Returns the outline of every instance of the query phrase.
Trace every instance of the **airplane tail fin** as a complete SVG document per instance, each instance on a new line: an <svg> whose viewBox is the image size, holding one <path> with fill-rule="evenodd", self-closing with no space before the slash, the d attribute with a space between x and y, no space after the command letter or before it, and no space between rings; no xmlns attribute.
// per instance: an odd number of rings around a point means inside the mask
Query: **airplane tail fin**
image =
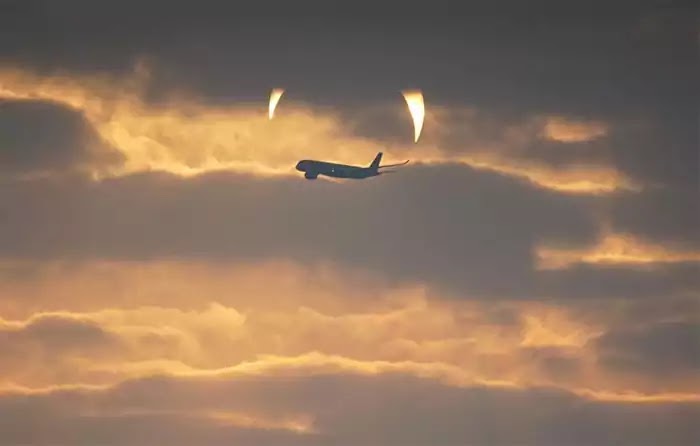
<svg viewBox="0 0 700 446"><path fill-rule="evenodd" d="M377 169L379 168L379 165L381 161L383 154L382 152L378 152L378 153L370 165L370 168Z"/></svg>

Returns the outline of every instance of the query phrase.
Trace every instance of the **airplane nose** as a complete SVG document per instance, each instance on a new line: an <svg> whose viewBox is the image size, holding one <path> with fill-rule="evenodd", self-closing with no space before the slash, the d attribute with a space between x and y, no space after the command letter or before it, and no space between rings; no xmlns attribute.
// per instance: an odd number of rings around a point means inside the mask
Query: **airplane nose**
<svg viewBox="0 0 700 446"><path fill-rule="evenodd" d="M304 163L303 161L299 161L296 166L296 170L301 171L305 170L304 169Z"/></svg>

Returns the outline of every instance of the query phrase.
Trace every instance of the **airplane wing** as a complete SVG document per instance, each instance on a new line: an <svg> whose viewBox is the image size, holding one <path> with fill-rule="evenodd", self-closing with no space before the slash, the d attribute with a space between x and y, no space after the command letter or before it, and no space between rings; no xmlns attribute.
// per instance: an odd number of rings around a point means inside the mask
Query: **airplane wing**
<svg viewBox="0 0 700 446"><path fill-rule="evenodd" d="M406 161L402 163L392 164L380 166L377 167L381 168L390 167L394 167L401 166L406 164L411 160L406 160Z"/></svg>

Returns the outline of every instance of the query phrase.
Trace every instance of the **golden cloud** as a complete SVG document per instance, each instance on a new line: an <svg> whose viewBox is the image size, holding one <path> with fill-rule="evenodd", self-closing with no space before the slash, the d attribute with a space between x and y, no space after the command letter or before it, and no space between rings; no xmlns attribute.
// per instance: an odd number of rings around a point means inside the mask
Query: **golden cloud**
<svg viewBox="0 0 700 446"><path fill-rule="evenodd" d="M605 136L608 132L608 128L604 123L596 121L580 121L558 116L545 117L542 129L543 136L547 139L560 142L568 143L583 142L593 140Z"/></svg>
<svg viewBox="0 0 700 446"><path fill-rule="evenodd" d="M479 169L486 169L529 180L538 186L569 193L606 193L617 189L637 187L611 167L572 166L564 169L556 169L533 162L515 161L509 156L484 150L468 155L443 150L439 140L430 139L419 146L410 144L384 143L349 133L340 114L314 108L308 104L288 103L284 114L272 120L274 93L266 117L262 104L236 104L224 107L203 104L183 93L173 94L166 103L158 105L144 102L142 92L148 81L149 72L145 66L139 66L132 78L114 79L104 76L79 77L72 75L46 77L18 69L0 70L0 98L23 100L37 99L60 103L82 112L103 139L124 156L124 165L95 168L91 173L97 178L142 171L161 170L184 176L219 170L250 172L261 175L290 175L295 173L293 167L299 159L310 158L364 165L373 158L380 143L389 157L408 157L423 163L463 163ZM595 134L597 130L584 126L554 120L555 124L545 125L551 135L561 138ZM445 108L436 107L435 113L428 113L425 120L441 119Z"/></svg>
<svg viewBox="0 0 700 446"><path fill-rule="evenodd" d="M159 367L144 365L140 363L108 364L95 364L93 369L126 370L132 373L111 384L67 384L36 386L17 385L12 383L0 383L0 395L7 394L39 395L62 391L104 391L119 385L126 379L136 380L153 376L168 377L180 380L205 382L209 381L238 380L248 377L277 380L284 378L300 378L321 375L348 375L371 376L403 374L420 378L435 380L445 385L460 388L482 387L508 389L524 389L544 386L569 392L591 400L631 402L700 402L700 395L690 389L686 392L645 392L621 386L619 390L592 389L584 384L580 387L555 385L551 383L523 382L480 378L474 376L464 369L447 363L403 361L358 360L337 355L328 355L316 352L295 356L282 356L264 355L253 361L245 361L234 366L215 369L199 369L181 364L162 362ZM290 423L299 423L298 419Z"/></svg>
<svg viewBox="0 0 700 446"><path fill-rule="evenodd" d="M455 386L558 387L589 397L622 398L693 398L694 381L660 382L614 375L600 367L590 341L608 329L604 321L583 320L569 310L536 303L459 301L428 297L426 288L397 288L390 286L357 287L363 280L330 270L323 273L278 262L246 266L174 262L100 262L78 266L54 265L25 279L0 283L4 318L0 322L0 341L10 342L1 361L0 387L37 389L75 385L104 386L157 374L197 379L255 376L306 376L320 373L373 375L403 373L436 380ZM538 352L572 361L574 372L562 374L547 369ZM511 315L506 322L493 315L504 312ZM28 316L7 318L8 311ZM365 289L376 289L372 296L363 295ZM37 363L50 363L52 367L37 367Z"/></svg>
<svg viewBox="0 0 700 446"><path fill-rule="evenodd" d="M536 256L539 269L557 269L566 268L578 263L599 264L621 264L642 266L660 263L695 262L700 262L700 253L690 250L674 249L636 238L631 235L606 231L596 245L580 249L571 249L541 246L536 249Z"/></svg>

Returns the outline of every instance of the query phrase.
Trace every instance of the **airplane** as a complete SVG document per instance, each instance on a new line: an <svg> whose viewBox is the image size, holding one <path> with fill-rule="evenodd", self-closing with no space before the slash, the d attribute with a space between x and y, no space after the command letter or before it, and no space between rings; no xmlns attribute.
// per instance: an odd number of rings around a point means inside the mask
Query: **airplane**
<svg viewBox="0 0 700 446"><path fill-rule="evenodd" d="M399 166L407 164L409 160L402 163L379 166L383 153L379 152L368 167L347 165L313 160L303 160L298 162L295 169L305 173L305 178L310 180L315 179L320 175L336 178L363 179L387 173L392 173L396 171L380 171L379 169Z"/></svg>

